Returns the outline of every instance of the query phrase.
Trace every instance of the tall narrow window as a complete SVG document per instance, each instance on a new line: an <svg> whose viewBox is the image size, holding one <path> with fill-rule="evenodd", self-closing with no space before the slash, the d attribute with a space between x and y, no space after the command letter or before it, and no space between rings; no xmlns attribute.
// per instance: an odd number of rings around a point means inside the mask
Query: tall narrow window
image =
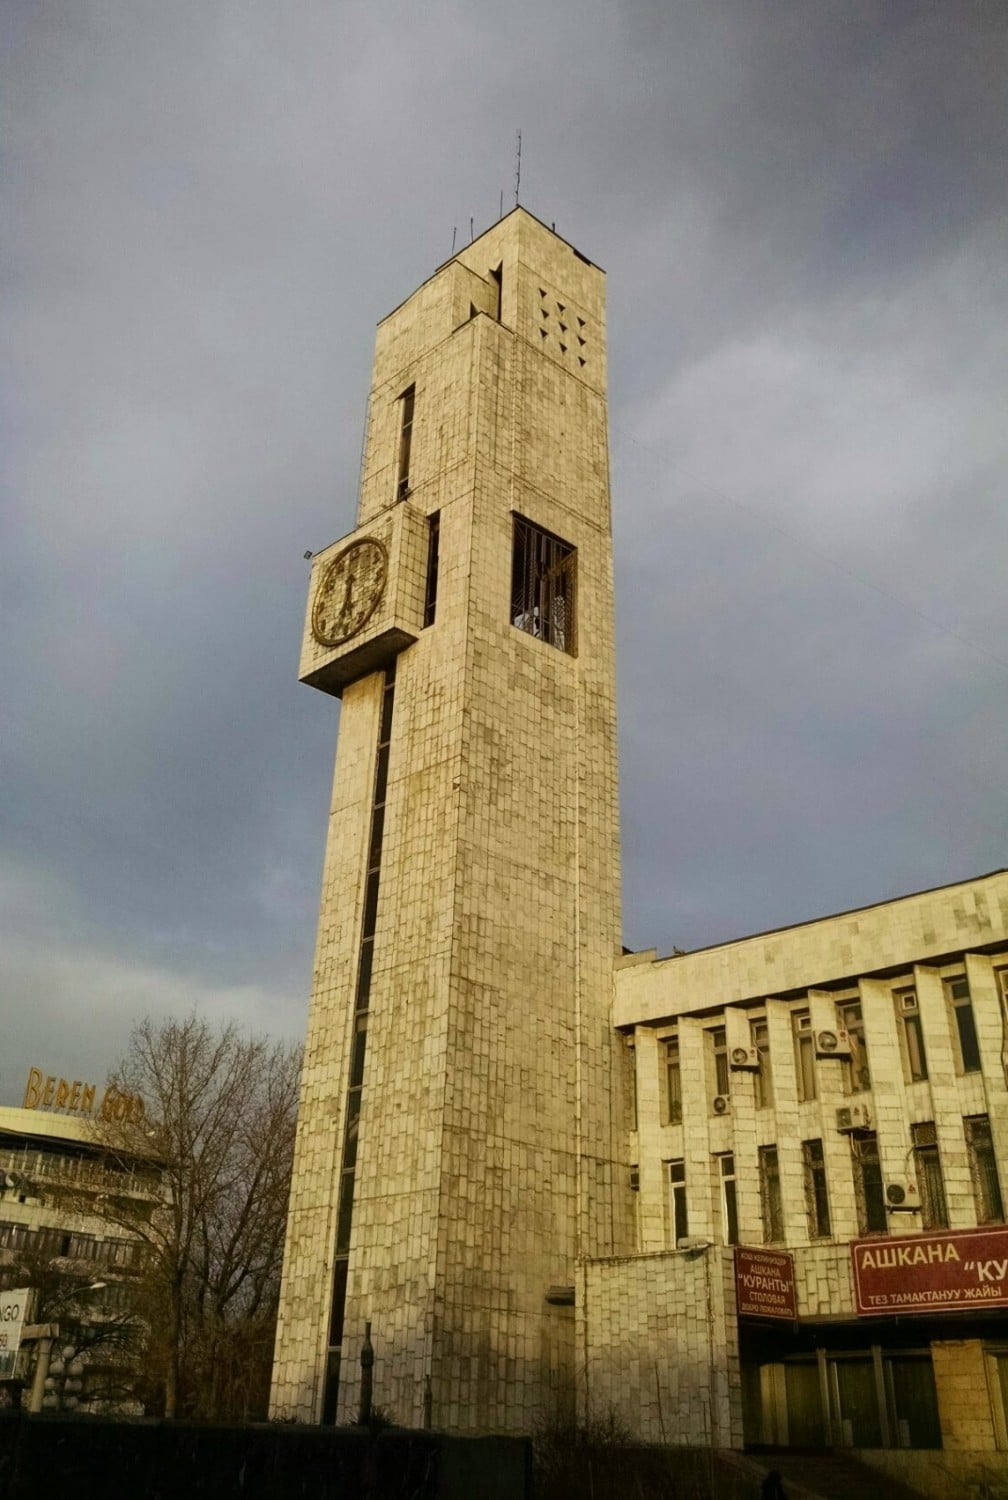
<svg viewBox="0 0 1008 1500"><path fill-rule="evenodd" d="M870 1089L871 1083L862 1011L859 1002L838 1005L838 1013L842 1025L848 1034L851 1052L850 1060L845 1062L844 1067L846 1088L848 1093L854 1093Z"/></svg>
<svg viewBox="0 0 1008 1500"><path fill-rule="evenodd" d="M673 1244L678 1245L679 1241L689 1236L685 1170L685 1160L674 1160L669 1163L669 1176L673 1238Z"/></svg>
<svg viewBox="0 0 1008 1500"><path fill-rule="evenodd" d="M730 1077L727 1052L726 1031L723 1026L710 1031L710 1041L713 1069L714 1095L725 1097L730 1093Z"/></svg>
<svg viewBox="0 0 1008 1500"><path fill-rule="evenodd" d="M680 1124L682 1120L682 1097L679 1043L677 1038L669 1038L665 1044L665 1080L666 1102L666 1124Z"/></svg>
<svg viewBox="0 0 1008 1500"><path fill-rule="evenodd" d="M343 1333L354 1201L356 1164L363 1086L377 913L395 686L395 662L385 673L376 751L367 870L364 889L342 1155L337 1205L328 1349L323 1397L323 1423L335 1422L338 1395Z"/></svg>
<svg viewBox="0 0 1008 1500"><path fill-rule="evenodd" d="M814 1041L810 1013L806 1011L795 1013L792 1018L795 1048L795 1059L798 1099L804 1102L814 1100L816 1096L816 1080L814 1054Z"/></svg>
<svg viewBox="0 0 1008 1500"><path fill-rule="evenodd" d="M759 1148L759 1174L764 1243L772 1243L784 1240L783 1209L777 1147L773 1145Z"/></svg>
<svg viewBox="0 0 1008 1500"><path fill-rule="evenodd" d="M415 400L415 385L410 385L400 396L400 431L397 471L396 500L403 500L409 492L411 443Z"/></svg>
<svg viewBox="0 0 1008 1500"><path fill-rule="evenodd" d="M802 1142L802 1156L804 1183L810 1238L828 1238L831 1234L830 1214L822 1139L814 1139Z"/></svg>
<svg viewBox="0 0 1008 1500"><path fill-rule="evenodd" d="M897 1016L901 1028L904 1063L908 1082L924 1081L928 1077L925 1049L918 1002L915 988L895 992Z"/></svg>
<svg viewBox="0 0 1008 1500"><path fill-rule="evenodd" d="M912 1125L911 1130L914 1160L920 1196L923 1227L927 1229L948 1227L948 1213L934 1121Z"/></svg>
<svg viewBox="0 0 1008 1500"><path fill-rule="evenodd" d="M511 600L510 620L515 627L569 654L575 653L575 610L576 552L574 547L516 515L514 521Z"/></svg>
<svg viewBox="0 0 1008 1500"><path fill-rule="evenodd" d="M876 1133L864 1131L851 1136L852 1170L860 1234L866 1234L887 1231L887 1220L882 1177Z"/></svg>
<svg viewBox="0 0 1008 1500"><path fill-rule="evenodd" d="M423 623L425 628L435 623L438 584L440 513L436 512L428 517L428 548L426 578L424 616Z"/></svg>
<svg viewBox="0 0 1008 1500"><path fill-rule="evenodd" d="M945 981L945 991L955 1019L959 1055L962 1071L966 1073L980 1070L981 1064L978 1038L968 981L965 975L959 975Z"/></svg>
<svg viewBox="0 0 1008 1500"><path fill-rule="evenodd" d="M733 1155L729 1153L718 1157L721 1192L722 1223L724 1232L724 1243L732 1245L738 1243L738 1225L735 1168Z"/></svg>
<svg viewBox="0 0 1008 1500"><path fill-rule="evenodd" d="M754 1089L755 1105L757 1109L769 1108L773 1107L773 1094L768 1026L765 1020L752 1023L752 1037L753 1045L759 1056L759 1068L754 1075Z"/></svg>
<svg viewBox="0 0 1008 1500"><path fill-rule="evenodd" d="M964 1119L964 1128L978 1224L1004 1221L1003 1204L991 1131L989 1116L982 1115Z"/></svg>
<svg viewBox="0 0 1008 1500"><path fill-rule="evenodd" d="M503 261L495 268L491 268L489 275L496 288L496 303L495 316L498 323L501 319L503 278Z"/></svg>

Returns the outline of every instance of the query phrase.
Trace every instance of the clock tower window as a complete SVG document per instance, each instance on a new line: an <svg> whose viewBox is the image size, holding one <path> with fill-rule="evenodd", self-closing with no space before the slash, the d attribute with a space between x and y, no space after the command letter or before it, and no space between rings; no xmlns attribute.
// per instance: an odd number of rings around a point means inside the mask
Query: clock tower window
<svg viewBox="0 0 1008 1500"><path fill-rule="evenodd" d="M440 512L436 512L428 517L428 549L425 588L425 600L423 624L425 628L433 624L436 614L439 556Z"/></svg>
<svg viewBox="0 0 1008 1500"><path fill-rule="evenodd" d="M411 384L400 396L401 416L396 493L396 500L405 499L409 492L409 481L411 442L415 400L415 384Z"/></svg>
<svg viewBox="0 0 1008 1500"><path fill-rule="evenodd" d="M514 519L510 620L513 626L569 654L575 654L575 606L576 550L572 545L517 515Z"/></svg>

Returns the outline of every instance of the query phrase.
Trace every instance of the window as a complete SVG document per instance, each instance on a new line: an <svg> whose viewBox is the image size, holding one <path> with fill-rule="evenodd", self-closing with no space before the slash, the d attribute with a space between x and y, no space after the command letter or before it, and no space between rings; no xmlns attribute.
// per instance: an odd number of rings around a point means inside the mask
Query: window
<svg viewBox="0 0 1008 1500"><path fill-rule="evenodd" d="M831 1234L830 1215L823 1147L821 1138L802 1142L803 1173L810 1238L828 1238Z"/></svg>
<svg viewBox="0 0 1008 1500"><path fill-rule="evenodd" d="M877 1137L874 1132L863 1132L851 1136L852 1168L860 1234L883 1232L887 1231L887 1219L880 1162L878 1154Z"/></svg>
<svg viewBox="0 0 1008 1500"><path fill-rule="evenodd" d="M752 1043L759 1055L759 1069L754 1074L754 1089L755 1105L757 1109L773 1108L773 1094L767 1021L763 1020L752 1023Z"/></svg>
<svg viewBox="0 0 1008 1500"><path fill-rule="evenodd" d="M682 1100L679 1043L677 1038L666 1040L665 1048L666 1124L679 1124L682 1120Z"/></svg>
<svg viewBox="0 0 1008 1500"><path fill-rule="evenodd" d="M713 1061L714 1095L728 1096L730 1089L730 1081L725 1027L713 1029L709 1034Z"/></svg>
<svg viewBox="0 0 1008 1500"><path fill-rule="evenodd" d="M576 551L572 546L520 517L514 516L511 604L510 622L517 628L571 655L575 650L575 574Z"/></svg>
<svg viewBox="0 0 1008 1500"><path fill-rule="evenodd" d="M1003 1203L1000 1187L989 1119L987 1114L964 1119L964 1128L978 1223L1000 1222L1004 1220Z"/></svg>
<svg viewBox="0 0 1008 1500"><path fill-rule="evenodd" d="M687 1237L689 1233L684 1160L674 1160L669 1163L669 1176L673 1237L673 1244L678 1245L679 1241Z"/></svg>
<svg viewBox="0 0 1008 1500"><path fill-rule="evenodd" d="M844 1063L845 1085L848 1093L854 1093L870 1089L871 1081L861 1007L859 1003L841 1004L837 1008L841 1024L848 1034L851 1052L850 1060Z"/></svg>
<svg viewBox="0 0 1008 1500"><path fill-rule="evenodd" d="M410 462L412 430L414 418L415 394L415 385L411 385L400 395L400 428L396 491L396 500L403 500L409 494Z"/></svg>
<svg viewBox="0 0 1008 1500"><path fill-rule="evenodd" d="M501 319L502 296L503 282L503 261L497 267L491 268L489 274L492 281L495 285L496 295L495 317L498 323Z"/></svg>
<svg viewBox="0 0 1008 1500"><path fill-rule="evenodd" d="M897 1017L900 1027L905 1071L908 1082L925 1081L928 1076L925 1050L918 1003L915 989L911 989L895 992Z"/></svg>
<svg viewBox="0 0 1008 1500"><path fill-rule="evenodd" d="M978 1039L968 981L965 975L959 975L945 981L945 990L955 1018L959 1055L963 1073L980 1071L981 1064Z"/></svg>
<svg viewBox="0 0 1008 1500"><path fill-rule="evenodd" d="M913 1152L921 1204L922 1225L925 1229L948 1227L948 1215L935 1126L933 1122L911 1125Z"/></svg>
<svg viewBox="0 0 1008 1500"><path fill-rule="evenodd" d="M724 1235L724 1243L733 1245L738 1243L738 1227L735 1170L733 1155L729 1153L718 1157L721 1192L722 1223Z"/></svg>
<svg viewBox="0 0 1008 1500"><path fill-rule="evenodd" d="M777 1147L773 1145L759 1148L758 1158L764 1243L772 1243L784 1240L783 1209Z"/></svg>
<svg viewBox="0 0 1008 1500"><path fill-rule="evenodd" d="M435 622L437 598L439 554L440 513L436 512L428 517L428 548L423 626L426 628Z"/></svg>
<svg viewBox="0 0 1008 1500"><path fill-rule="evenodd" d="M792 1020L795 1048L795 1059L798 1097L800 1101L808 1101L816 1099L816 1082L814 1052L814 1042L810 1014L806 1011L794 1013Z"/></svg>

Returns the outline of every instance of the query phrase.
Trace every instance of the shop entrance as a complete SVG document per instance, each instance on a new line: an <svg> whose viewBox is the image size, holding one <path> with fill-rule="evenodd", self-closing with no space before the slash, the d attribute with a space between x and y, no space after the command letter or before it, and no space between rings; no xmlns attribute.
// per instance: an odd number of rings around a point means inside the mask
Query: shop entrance
<svg viewBox="0 0 1008 1500"><path fill-rule="evenodd" d="M743 1368L743 1413L746 1444L808 1448L829 1447L872 1448L941 1448L941 1431L930 1347L894 1347L890 1344L856 1344L857 1329L790 1330L790 1336L769 1337L765 1331L740 1331Z"/></svg>

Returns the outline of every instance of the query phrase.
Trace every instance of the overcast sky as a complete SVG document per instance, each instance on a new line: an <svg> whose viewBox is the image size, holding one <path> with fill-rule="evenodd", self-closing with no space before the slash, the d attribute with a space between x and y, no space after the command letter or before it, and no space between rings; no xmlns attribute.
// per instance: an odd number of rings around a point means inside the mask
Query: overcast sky
<svg viewBox="0 0 1008 1500"><path fill-rule="evenodd" d="M134 1018L190 1009L290 1036L303 1034L338 707L295 681L309 567L302 559L354 526L361 432L376 323L460 244L513 202L515 130L523 130L521 201L608 271L626 943L690 948L960 879L1008 864L1008 504L1007 7L999 0L654 0L425 1L387 0L6 0L1 21L3 430L0 434L0 1103L19 1103L27 1066L99 1080L123 1050Z"/></svg>

